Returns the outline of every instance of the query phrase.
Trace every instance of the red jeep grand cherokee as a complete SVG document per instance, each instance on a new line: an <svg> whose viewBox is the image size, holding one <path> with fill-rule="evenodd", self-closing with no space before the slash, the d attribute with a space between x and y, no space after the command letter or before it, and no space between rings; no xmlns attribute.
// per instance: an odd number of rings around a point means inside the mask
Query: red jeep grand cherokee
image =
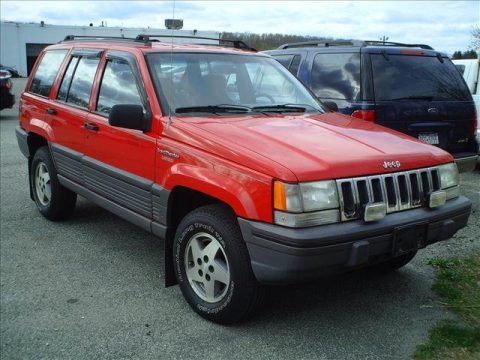
<svg viewBox="0 0 480 360"><path fill-rule="evenodd" d="M241 42L233 41L233 47L193 44L173 45L141 35L136 39L80 39L70 36L60 43L46 48L40 56L21 97L20 124L16 132L20 148L28 160L31 196L41 213L49 220L61 220L72 214L78 194L164 239L167 286L178 282L185 297L194 310L205 318L220 323L231 323L246 317L261 303L264 285L291 283L315 278L323 274L370 266L380 271L392 271L408 263L420 248L449 238L467 223L471 208L470 200L459 195L458 172L451 155L440 149L384 127L348 116L328 112L296 78L274 59L256 52Z"/></svg>

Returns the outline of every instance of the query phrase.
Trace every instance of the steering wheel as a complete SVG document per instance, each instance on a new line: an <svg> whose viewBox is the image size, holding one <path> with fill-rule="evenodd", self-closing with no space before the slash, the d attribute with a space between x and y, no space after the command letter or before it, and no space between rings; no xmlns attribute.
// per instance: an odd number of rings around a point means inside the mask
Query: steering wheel
<svg viewBox="0 0 480 360"><path fill-rule="evenodd" d="M267 98L272 104L276 102L275 101L273 97L265 93L257 93L259 94L255 94L255 99L260 98Z"/></svg>

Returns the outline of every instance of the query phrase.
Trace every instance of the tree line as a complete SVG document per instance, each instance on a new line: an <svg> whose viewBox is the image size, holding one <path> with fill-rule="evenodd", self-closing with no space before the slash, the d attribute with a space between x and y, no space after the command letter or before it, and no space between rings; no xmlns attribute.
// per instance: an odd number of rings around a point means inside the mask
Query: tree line
<svg viewBox="0 0 480 360"><path fill-rule="evenodd" d="M475 59L478 57L477 53L473 50L468 50L468 51L461 52L463 51L455 51L452 56L452 59Z"/></svg>
<svg viewBox="0 0 480 360"><path fill-rule="evenodd" d="M335 39L329 37L307 36L297 35L265 33L263 34L258 34L246 32L223 32L221 35L221 39L229 39L242 40L250 46L260 51L266 50L277 49L281 44L309 41L331 41ZM334 40L340 40L339 38Z"/></svg>
<svg viewBox="0 0 480 360"><path fill-rule="evenodd" d="M229 39L242 40L250 46L260 51L275 49L284 44L289 43L311 41L317 41L321 42L328 41L343 41L347 39L335 39L331 37L293 35L291 34L267 33L259 34L247 32L221 32L221 39ZM474 49L479 49L480 45L480 29L478 26L472 29L472 37L471 44L472 50L463 51L455 51L451 59L474 59L479 57Z"/></svg>

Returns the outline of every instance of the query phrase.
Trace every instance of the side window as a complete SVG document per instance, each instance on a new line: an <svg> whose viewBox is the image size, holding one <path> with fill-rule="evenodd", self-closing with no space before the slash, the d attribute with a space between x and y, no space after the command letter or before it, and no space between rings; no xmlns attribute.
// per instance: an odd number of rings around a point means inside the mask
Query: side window
<svg viewBox="0 0 480 360"><path fill-rule="evenodd" d="M66 98L66 102L84 108L88 108L91 90L92 88L95 75L100 59L97 57L81 57L79 60L73 75L68 93Z"/></svg>
<svg viewBox="0 0 480 360"><path fill-rule="evenodd" d="M333 54L328 54L317 54L314 60L311 77L311 87L316 96L322 99L356 100L360 92L360 54L345 53Z"/></svg>
<svg viewBox="0 0 480 360"><path fill-rule="evenodd" d="M62 101L66 101L68 93L68 91L70 87L74 72L78 63L79 57L72 57L65 73L59 90L57 95L57 99Z"/></svg>
<svg viewBox="0 0 480 360"><path fill-rule="evenodd" d="M52 86L61 65L67 53L67 50L52 50L46 52L41 60L33 79L30 87L29 92L37 94L43 96L48 97Z"/></svg>
<svg viewBox="0 0 480 360"><path fill-rule="evenodd" d="M143 105L141 97L137 86L135 77L131 68L126 61L118 59L112 59L107 61L100 88L96 109L97 111L108 115L113 106L117 104L132 104Z"/></svg>
<svg viewBox="0 0 480 360"><path fill-rule="evenodd" d="M295 55L275 55L274 58L276 60L286 68L288 69L294 56Z"/></svg>
<svg viewBox="0 0 480 360"><path fill-rule="evenodd" d="M289 71L294 75L297 76L299 68L301 58L300 55L295 55L289 67Z"/></svg>

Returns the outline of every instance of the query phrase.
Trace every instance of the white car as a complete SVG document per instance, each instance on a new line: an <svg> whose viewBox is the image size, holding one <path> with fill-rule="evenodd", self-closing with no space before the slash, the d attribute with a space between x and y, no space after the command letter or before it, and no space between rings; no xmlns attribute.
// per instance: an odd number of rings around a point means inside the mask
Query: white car
<svg viewBox="0 0 480 360"><path fill-rule="evenodd" d="M480 115L480 86L479 82L480 72L480 53L478 59L473 59L451 60L455 65L462 75L472 95L472 97L475 103L477 114L477 122ZM477 134L476 139L480 146L480 131L477 127ZM480 156L477 161L477 167L480 166ZM480 155L480 149L479 152Z"/></svg>

